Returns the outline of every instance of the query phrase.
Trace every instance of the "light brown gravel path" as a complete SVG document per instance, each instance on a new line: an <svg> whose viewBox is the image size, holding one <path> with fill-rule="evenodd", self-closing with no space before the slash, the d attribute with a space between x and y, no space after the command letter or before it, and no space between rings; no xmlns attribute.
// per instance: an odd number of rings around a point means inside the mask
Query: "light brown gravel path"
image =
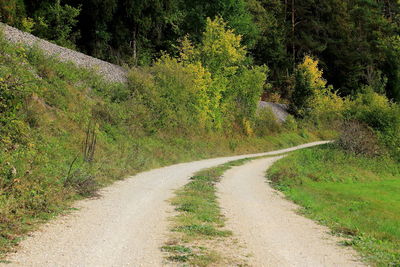
<svg viewBox="0 0 400 267"><path fill-rule="evenodd" d="M337 246L339 239L328 234L328 229L317 224L313 221L297 214L295 211L298 207L291 202L283 198L282 194L272 189L266 181L265 170L281 157L274 157L254 160L244 165L235 167L227 171L224 175L221 182L218 186L221 207L224 214L228 219L226 228L233 231L237 238L246 244L248 251L252 255L249 259L250 266L277 266L281 267L290 266L300 267L357 266L365 266L359 262L356 253L351 249Z"/></svg>
<svg viewBox="0 0 400 267"><path fill-rule="evenodd" d="M161 266L163 261L160 247L167 238L168 228L168 216L172 208L167 202L173 195L173 191L187 183L190 176L201 169L208 168L234 160L248 157L279 154L301 148L318 145L326 142L313 143L273 152L212 159L180 164L144 172L132 177L116 183L100 192L101 197L97 199L80 201L75 204L80 209L70 215L62 216L46 225L22 242L17 253L9 255L8 259L13 263L5 266L55 267L64 266L84 267L139 266Z"/></svg>

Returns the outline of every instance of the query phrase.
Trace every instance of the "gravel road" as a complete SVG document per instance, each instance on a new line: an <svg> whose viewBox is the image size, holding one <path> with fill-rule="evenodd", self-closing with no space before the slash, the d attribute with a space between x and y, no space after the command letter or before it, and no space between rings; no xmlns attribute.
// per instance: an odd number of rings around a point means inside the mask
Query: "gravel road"
<svg viewBox="0 0 400 267"><path fill-rule="evenodd" d="M297 214L295 210L299 207L284 198L281 194L270 187L266 181L265 170L281 157L273 157L254 160L244 165L232 168L225 173L218 187L218 192L223 213L228 219L226 228L232 231L239 240L244 243L252 256L249 260L249 266L277 266L281 267L290 266L302 267L355 266L365 266L357 260L357 254L351 249L337 246L339 239L328 234L329 229L319 225L313 221Z"/></svg>
<svg viewBox="0 0 400 267"><path fill-rule="evenodd" d="M11 263L3 266L28 266L32 267L79 266L91 267L112 266L161 266L163 259L159 248L167 238L168 228L168 218L172 208L166 200L173 196L173 191L187 183L190 176L199 170L242 158L265 155L274 155L321 144L326 142L316 142L287 149L265 153L218 158L174 165L141 173L137 175L115 183L100 192L101 198L80 201L76 203L77 210L68 215L62 216L45 225L21 243L17 253L10 254L8 258Z"/></svg>

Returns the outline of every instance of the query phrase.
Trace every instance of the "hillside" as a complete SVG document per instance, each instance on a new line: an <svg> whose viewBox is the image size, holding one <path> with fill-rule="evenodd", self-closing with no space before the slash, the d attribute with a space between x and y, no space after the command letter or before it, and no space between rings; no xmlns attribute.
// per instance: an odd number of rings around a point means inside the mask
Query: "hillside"
<svg viewBox="0 0 400 267"><path fill-rule="evenodd" d="M77 66L91 70L92 69L96 71L98 75L109 82L126 82L127 70L119 66L84 54L55 44L37 37L31 34L19 30L6 24L0 23L0 28L2 28L4 39L15 44L23 44L24 46L35 47L41 51L45 55L51 57L55 57L59 60L66 63L71 62Z"/></svg>

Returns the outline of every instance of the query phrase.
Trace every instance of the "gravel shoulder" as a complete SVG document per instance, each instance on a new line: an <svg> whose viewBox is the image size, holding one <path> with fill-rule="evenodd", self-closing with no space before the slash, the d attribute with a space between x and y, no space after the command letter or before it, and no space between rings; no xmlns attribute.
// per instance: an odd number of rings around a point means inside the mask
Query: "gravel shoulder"
<svg viewBox="0 0 400 267"><path fill-rule="evenodd" d="M101 197L77 202L75 206L78 210L67 215L61 216L45 225L21 242L17 253L10 254L7 259L12 264L0 264L0 266L83 266L87 267L116 266L162 266L163 256L159 248L167 238L168 230L168 218L173 209L166 200L172 197L175 190L187 183L191 175L202 169L211 167L242 158L266 155L275 155L292 151L298 149L322 144L327 142L316 142L287 149L265 153L218 158L174 165L141 173L137 175L118 182L100 192Z"/></svg>
<svg viewBox="0 0 400 267"><path fill-rule="evenodd" d="M341 247L337 244L340 239L329 234L329 229L318 224L296 213L298 206L285 199L281 193L270 187L265 178L265 170L281 157L258 159L244 165L232 168L225 173L220 184L217 186L220 203L224 215L227 219L226 228L232 230L238 239L244 242L251 256L248 261L250 266L330 266L365 266L360 261L355 251L349 248Z"/></svg>

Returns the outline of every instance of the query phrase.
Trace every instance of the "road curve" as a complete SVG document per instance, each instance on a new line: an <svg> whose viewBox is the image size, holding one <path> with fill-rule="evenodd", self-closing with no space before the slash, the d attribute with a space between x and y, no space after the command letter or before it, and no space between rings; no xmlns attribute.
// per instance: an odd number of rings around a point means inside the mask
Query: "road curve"
<svg viewBox="0 0 400 267"><path fill-rule="evenodd" d="M226 172L217 187L220 205L223 210L223 214L228 218L226 225L227 229L232 230L236 237L245 245L252 256L248 262L250 266L309 267L327 267L364 266L355 252L349 248L339 247L337 243L339 239L328 234L328 229L296 213L298 206L287 200L278 192L271 188L266 181L265 170L281 157L271 157L254 160L244 165L235 167Z"/></svg>
<svg viewBox="0 0 400 267"><path fill-rule="evenodd" d="M315 142L295 147L271 152L211 159L179 164L144 172L116 183L100 191L101 198L79 201L75 204L78 210L49 222L22 242L17 252L9 255L7 259L12 262L3 266L28 266L33 267L58 266L82 266L87 267L118 266L161 266L163 259L159 248L163 243L168 232L168 217L173 208L165 201L173 196L173 191L187 183L190 176L199 170L243 158L267 155L275 155L322 144L327 142Z"/></svg>

